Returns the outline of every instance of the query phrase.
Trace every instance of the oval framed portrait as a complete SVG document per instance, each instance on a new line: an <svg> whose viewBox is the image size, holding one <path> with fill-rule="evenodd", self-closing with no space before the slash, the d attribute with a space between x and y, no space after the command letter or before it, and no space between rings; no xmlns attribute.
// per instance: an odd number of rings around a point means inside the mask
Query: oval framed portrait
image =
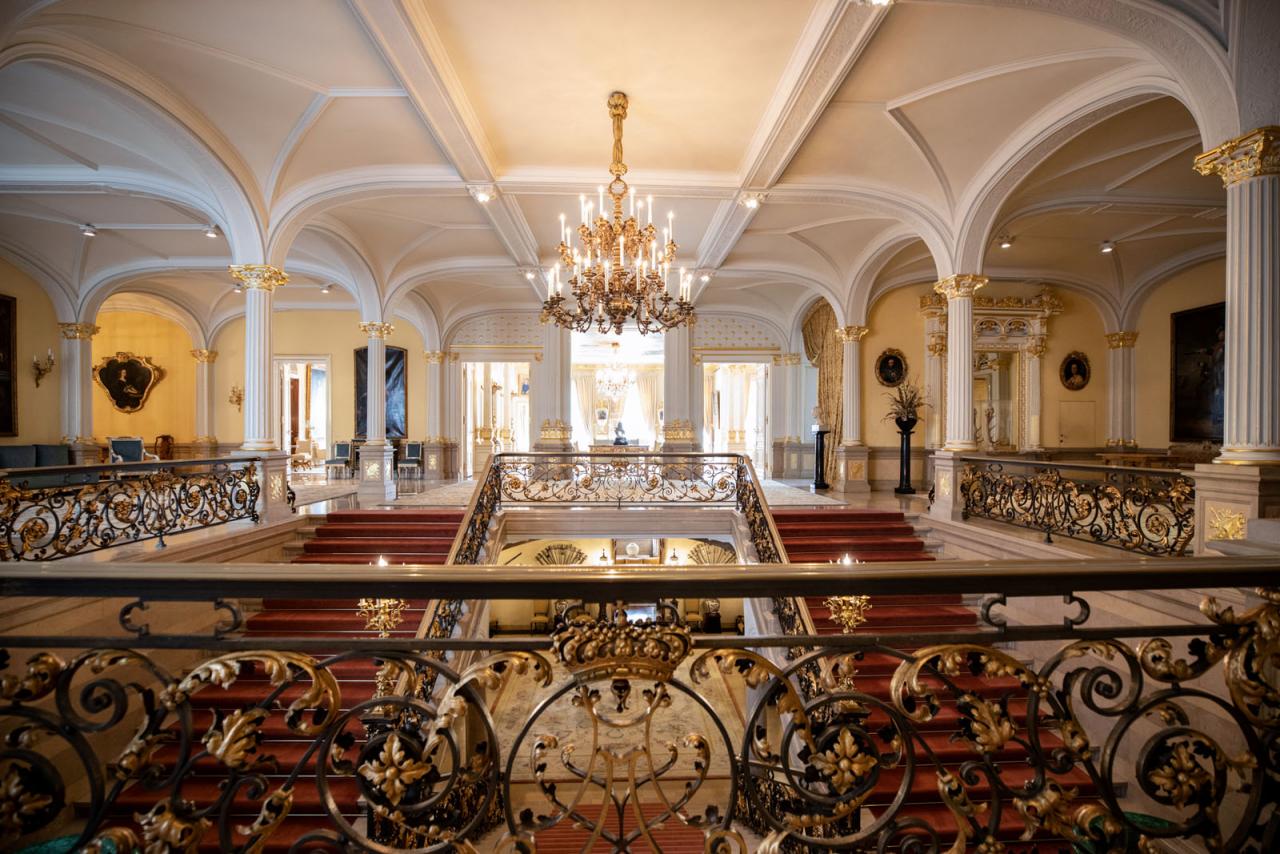
<svg viewBox="0 0 1280 854"><path fill-rule="evenodd" d="M1077 391L1084 389L1089 383L1091 376L1091 370L1089 360L1086 354L1078 351L1071 351L1063 360L1060 366L1060 379L1063 386L1068 390Z"/></svg>
<svg viewBox="0 0 1280 854"><path fill-rule="evenodd" d="M881 385L888 387L897 387L907 378L908 367L903 353L899 350L892 348L887 348L877 358L874 369L876 378Z"/></svg>

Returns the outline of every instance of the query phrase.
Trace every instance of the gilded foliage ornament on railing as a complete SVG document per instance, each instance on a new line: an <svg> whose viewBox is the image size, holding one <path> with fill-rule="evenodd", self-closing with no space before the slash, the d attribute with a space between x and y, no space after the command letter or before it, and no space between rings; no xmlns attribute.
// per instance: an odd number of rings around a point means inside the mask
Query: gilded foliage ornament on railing
<svg viewBox="0 0 1280 854"><path fill-rule="evenodd" d="M139 650L93 649L68 658L37 651L22 664L0 656L0 847L14 851L69 815L73 783L84 826L74 850L189 851L202 839L226 851L258 851L282 828L300 791L315 788L328 823L296 840L348 851L535 851L537 833L567 823L614 852L653 847L656 828L682 826L701 835L707 852L746 852L740 824L764 826L762 851L1006 851L1008 818L1016 815L1026 838L1101 851L1147 850L1161 839L1180 839L1213 852L1269 851L1280 800L1280 679L1280 591L1260 590L1261 602L1241 614L1206 599L1207 631L1192 639L1155 637L1133 645L1119 638L1066 638L1056 651L1032 665L1014 651L971 641L895 649L872 637L812 651L782 666L749 649L695 649L686 628L646 622L574 622L552 640L556 666L538 649L498 652L459 672L440 659L428 638L416 651L364 648L325 658L288 650L226 650L176 675ZM368 699L338 676L363 658L388 663L399 677L397 693ZM514 679L530 679L540 698L511 729L496 726L488 705ZM724 678L753 690L744 728L707 700L709 680ZM371 830L342 812L331 791L338 781L355 789L372 814ZM864 692L852 675L859 666L878 666L889 678L888 694ZM951 819L942 823L910 793L933 790ZM528 789L513 795L526 767L545 809L525 808ZM305 746L285 768L270 758L283 740ZM219 783L194 799L187 784L197 769ZM549 711L562 699L578 716L571 728ZM498 803L506 826L479 844ZM1225 691L1197 681L1220 664ZM816 691L801 692L798 676L820 672ZM242 699L220 708L215 699L233 687ZM936 738L939 723L957 734L948 742ZM1135 810L1164 820L1138 822Z"/></svg>
<svg viewBox="0 0 1280 854"><path fill-rule="evenodd" d="M149 470L97 481L97 471L91 471L92 482L53 486L30 486L18 477L0 479L0 561L54 560L127 543L157 538L241 519L258 520L257 503L260 490L255 463L233 464L218 462L201 471Z"/></svg>
<svg viewBox="0 0 1280 854"><path fill-rule="evenodd" d="M1094 467L1076 467L1038 462L1027 463L981 462L974 460L964 466L960 490L965 517L989 518L1043 531L1047 537L1057 534L1150 555L1182 556L1195 537L1195 501L1193 481L1174 471L1163 473ZM1009 472L1006 467L1022 466L1026 471ZM1077 476L1070 477L1065 473L1078 468Z"/></svg>

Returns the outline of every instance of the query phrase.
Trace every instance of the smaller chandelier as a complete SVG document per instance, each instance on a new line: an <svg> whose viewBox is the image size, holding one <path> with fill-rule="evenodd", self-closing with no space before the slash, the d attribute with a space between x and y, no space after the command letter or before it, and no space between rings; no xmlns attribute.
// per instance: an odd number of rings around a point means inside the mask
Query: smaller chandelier
<svg viewBox="0 0 1280 854"><path fill-rule="evenodd" d="M597 394L602 398L616 400L624 399L629 390L635 385L636 380L635 373L627 369L621 364L619 356L619 345L616 341L611 344L613 355L613 361L607 366L596 371L596 386Z"/></svg>
<svg viewBox="0 0 1280 854"><path fill-rule="evenodd" d="M598 188L598 206L580 195L581 224L575 229L566 224L564 213L560 217L559 260L547 275L548 293L540 317L570 330L620 334L629 321L643 334L657 332L687 324L694 315L690 297L693 276L681 268L673 272L676 249L673 217L670 213L660 241L653 221L654 207L653 196L638 202L635 191L622 179L628 168L623 162L622 129L629 101L624 93L614 91L607 101L614 137L610 184ZM568 275L569 298L565 297L561 273ZM612 203L611 217L605 210L606 189ZM648 218L643 227L635 212L638 207ZM624 202L629 205L628 216L623 215Z"/></svg>

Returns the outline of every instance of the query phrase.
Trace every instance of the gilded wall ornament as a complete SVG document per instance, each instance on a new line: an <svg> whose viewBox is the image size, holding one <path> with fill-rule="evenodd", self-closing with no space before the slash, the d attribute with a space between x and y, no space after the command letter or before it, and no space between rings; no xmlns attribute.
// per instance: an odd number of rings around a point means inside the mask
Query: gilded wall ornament
<svg viewBox="0 0 1280 854"><path fill-rule="evenodd" d="M94 380L106 393L117 411L131 414L142 409L155 386L164 376L164 370L155 364L146 356L137 356L128 352L118 352L112 356L104 357L93 370Z"/></svg>

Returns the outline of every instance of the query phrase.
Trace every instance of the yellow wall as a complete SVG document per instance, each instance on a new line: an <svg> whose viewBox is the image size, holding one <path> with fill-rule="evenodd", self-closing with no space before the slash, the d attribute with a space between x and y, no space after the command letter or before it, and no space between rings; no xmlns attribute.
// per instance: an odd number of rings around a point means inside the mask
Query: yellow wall
<svg viewBox="0 0 1280 854"><path fill-rule="evenodd" d="M899 447L898 430L891 420L883 420L890 404L885 394L894 391L878 383L875 374L875 361L886 348L894 348L903 352L908 367L907 382L913 383L923 391L925 383L925 322L920 310L920 297L932 291L931 283L899 288L888 292L871 306L867 323L869 331L862 341L862 400L863 440L867 445L875 447ZM922 412L923 417L912 436L913 447L924 447L924 418L934 417L932 412Z"/></svg>
<svg viewBox="0 0 1280 854"><path fill-rule="evenodd" d="M331 361L329 441L351 439L355 428L354 401L354 349L367 345L367 336L359 330L360 314L350 311L277 311L273 317L273 351L279 356L329 357ZM215 429L220 443L237 443L243 441L243 415L228 402L232 385L244 387L244 319L236 319L217 332L213 346L219 353L214 372ZM416 329L402 321L395 323L395 331L387 340L387 345L405 348L407 361L408 435L414 439L426 438L426 365L422 340Z"/></svg>
<svg viewBox="0 0 1280 854"><path fill-rule="evenodd" d="M59 372L63 369L59 363L36 387L31 366L31 358L37 354L43 360L51 347L56 362L61 363L61 338L53 305L39 284L17 268L0 260L0 293L17 298L15 358L18 436L0 438L0 444L58 443L61 438Z"/></svg>
<svg viewBox="0 0 1280 854"><path fill-rule="evenodd" d="M1041 442L1047 448L1068 447L1087 443L1082 439L1060 443L1060 401L1093 403L1093 445L1101 446L1106 441L1107 372L1107 351L1102 318L1086 296L1059 289L1055 291L1064 303L1064 311L1050 320L1046 355L1042 361L1041 386L1042 395ZM924 389L925 323L918 304L921 296L932 291L931 283L898 288L887 293L872 305L868 320L869 331L862 344L862 396L864 441L870 446L895 447L899 437L893 423L882 419L888 407L885 388L875 379L875 361L886 347L902 351L908 363L908 380ZM1085 352L1092 368L1090 383L1085 389L1073 392L1062 386L1058 374L1060 363L1071 350ZM980 294L997 298L1007 296L1030 297L1039 292L1041 285L1004 282L990 283ZM926 431L920 425L913 434L913 446L922 448Z"/></svg>
<svg viewBox="0 0 1280 854"><path fill-rule="evenodd" d="M92 388L94 433L101 441L110 436L142 436L148 446L161 434L171 435L179 443L191 442L195 436L195 361L191 354L193 344L186 330L173 321L152 314L130 311L102 311L95 321L101 330L93 339L93 362L95 366L105 358L123 351L147 357L164 371L163 378L157 382L142 409L132 413L121 412L113 406L105 390L95 382Z"/></svg>
<svg viewBox="0 0 1280 854"><path fill-rule="evenodd" d="M1166 448L1170 442L1171 313L1219 302L1225 300L1225 269L1223 259L1218 259L1187 270L1165 282L1149 295L1140 312L1136 328L1139 334L1135 349L1137 399L1136 406L1136 438L1141 448Z"/></svg>

